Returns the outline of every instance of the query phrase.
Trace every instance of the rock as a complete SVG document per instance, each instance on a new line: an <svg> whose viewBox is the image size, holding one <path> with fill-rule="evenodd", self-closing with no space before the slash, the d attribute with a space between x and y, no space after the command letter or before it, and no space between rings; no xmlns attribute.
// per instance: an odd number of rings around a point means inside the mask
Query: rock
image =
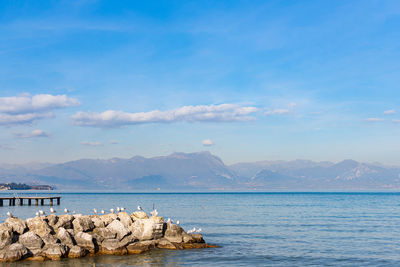
<svg viewBox="0 0 400 267"><path fill-rule="evenodd" d="M176 250L177 248L173 243L168 240L164 238L162 239L158 242L157 247L163 249L167 249Z"/></svg>
<svg viewBox="0 0 400 267"><path fill-rule="evenodd" d="M41 237L42 237L48 234L54 234L54 230L53 229L43 218L39 217L34 217L36 218L29 219L27 220L27 224L30 231L34 231L33 232Z"/></svg>
<svg viewBox="0 0 400 267"><path fill-rule="evenodd" d="M127 248L128 254L132 255L133 254L139 254L148 251L153 248L155 248L157 244L156 242L152 240L147 240L149 241L144 241L132 243L127 246Z"/></svg>
<svg viewBox="0 0 400 267"><path fill-rule="evenodd" d="M128 213L124 212L119 212L118 215L119 220L127 227L129 227L133 222L131 217Z"/></svg>
<svg viewBox="0 0 400 267"><path fill-rule="evenodd" d="M158 239L162 237L163 235L163 228L164 224L162 221L161 223L159 219L153 219L149 218L151 219L139 219L134 222L131 227L132 234L141 241L146 240Z"/></svg>
<svg viewBox="0 0 400 267"><path fill-rule="evenodd" d="M101 253L104 254L121 255L125 255L128 253L127 251L125 242L121 242L117 239L105 239L101 244Z"/></svg>
<svg viewBox="0 0 400 267"><path fill-rule="evenodd" d="M92 221L92 219L87 216L77 216L73 221L73 225L74 231L80 232L84 232L91 231L95 227Z"/></svg>
<svg viewBox="0 0 400 267"><path fill-rule="evenodd" d="M100 218L103 222L106 225L104 226L108 226L109 223L110 225L110 223L118 218L117 214L113 213L109 213L111 214L101 215Z"/></svg>
<svg viewBox="0 0 400 267"><path fill-rule="evenodd" d="M93 231L93 233L97 234L105 239L112 239L116 238L117 235L116 232L108 228L95 228Z"/></svg>
<svg viewBox="0 0 400 267"><path fill-rule="evenodd" d="M104 228L106 226L104 222L100 217L99 215L91 215L90 217L96 229L97 228Z"/></svg>
<svg viewBox="0 0 400 267"><path fill-rule="evenodd" d="M184 231L180 226L175 224L167 223L166 226L166 230L164 236L165 238L171 242L180 243L183 241L183 235Z"/></svg>
<svg viewBox="0 0 400 267"><path fill-rule="evenodd" d="M48 244L47 246L46 244L42 251L43 256L44 256L49 259L54 260L60 260L61 258L66 256L68 252L68 248L64 245L60 244Z"/></svg>
<svg viewBox="0 0 400 267"><path fill-rule="evenodd" d="M98 245L99 244L105 239L105 238L101 236L96 233L92 232L88 232L88 235L89 233L92 237L95 243L96 241Z"/></svg>
<svg viewBox="0 0 400 267"><path fill-rule="evenodd" d="M54 214L51 214L47 216L46 219L49 225L51 226L55 226L58 221L58 216Z"/></svg>
<svg viewBox="0 0 400 267"><path fill-rule="evenodd" d="M58 228L62 227L66 229L71 229L73 228L73 224L72 223L74 219L74 216L67 214L63 215L58 216L58 221L54 227L54 229L58 229Z"/></svg>
<svg viewBox="0 0 400 267"><path fill-rule="evenodd" d="M5 224L1 224L0 227L0 249L2 249L7 246L11 244L13 242L14 234L12 230L9 226Z"/></svg>
<svg viewBox="0 0 400 267"><path fill-rule="evenodd" d="M140 219L148 219L148 218L147 214L143 211L135 211L137 212L133 212L131 215L132 220L134 221Z"/></svg>
<svg viewBox="0 0 400 267"><path fill-rule="evenodd" d="M71 258L78 258L83 257L87 255L88 251L83 248L79 246L75 245L76 246L71 247L70 252L69 250L68 257Z"/></svg>
<svg viewBox="0 0 400 267"><path fill-rule="evenodd" d="M77 244L76 243L72 236L65 228L61 227L58 230L57 237L61 242L61 243L70 247L71 247Z"/></svg>
<svg viewBox="0 0 400 267"><path fill-rule="evenodd" d="M19 243L23 245L31 251L34 255L38 253L45 244L41 238L33 232L31 231L25 233L19 237Z"/></svg>
<svg viewBox="0 0 400 267"><path fill-rule="evenodd" d="M190 235L185 232L182 234L183 238L183 242L186 243L195 243L195 239Z"/></svg>
<svg viewBox="0 0 400 267"><path fill-rule="evenodd" d="M211 246L204 243L183 243L181 244L184 249L197 249L211 247L217 247L215 246Z"/></svg>
<svg viewBox="0 0 400 267"><path fill-rule="evenodd" d="M0 252L0 261L6 261L8 262L17 261L27 257L29 252L27 248L23 245L18 243L14 243L4 248Z"/></svg>
<svg viewBox="0 0 400 267"><path fill-rule="evenodd" d="M89 251L91 254L95 253L97 249L94 242L93 243L93 238L90 234L82 232L79 232L75 234L74 238L77 244L78 245Z"/></svg>
<svg viewBox="0 0 400 267"><path fill-rule="evenodd" d="M60 242L60 240L59 240L52 235L51 234L47 234L41 237L45 244L55 244Z"/></svg>
<svg viewBox="0 0 400 267"><path fill-rule="evenodd" d="M196 234L194 233L189 235L195 240L195 243L205 243L205 242L201 234Z"/></svg>
<svg viewBox="0 0 400 267"><path fill-rule="evenodd" d="M118 240L120 240L132 232L119 220L115 220L109 224L106 228L107 229L111 231L113 233L117 235Z"/></svg>
<svg viewBox="0 0 400 267"><path fill-rule="evenodd" d="M11 231L18 233L18 234L22 234L27 230L27 226L25 222L22 219L14 217L8 217L5 222L7 226L13 230Z"/></svg>

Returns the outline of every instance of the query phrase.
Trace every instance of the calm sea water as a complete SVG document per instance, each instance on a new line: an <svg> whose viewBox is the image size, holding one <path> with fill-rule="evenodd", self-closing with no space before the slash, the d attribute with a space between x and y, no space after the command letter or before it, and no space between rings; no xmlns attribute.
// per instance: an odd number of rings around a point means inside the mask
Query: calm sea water
<svg viewBox="0 0 400 267"><path fill-rule="evenodd" d="M400 194L394 193L258 193L148 194L72 193L61 193L62 198L61 205L54 207L60 211L66 207L78 213L90 214L93 208L109 210L118 206L125 206L129 212L134 211L139 203L147 211L151 210L154 204L161 216L181 221L181 225L187 230L193 227L201 227L206 242L217 245L221 248L209 249L175 251L157 250L140 255L128 256L105 256L55 262L34 263L28 262L3 265L7 266L94 266L132 266L400 266ZM4 220L9 209L13 214L24 218L33 217L38 208L33 206L15 207L0 207L0 219ZM48 211L49 206L42 207Z"/></svg>

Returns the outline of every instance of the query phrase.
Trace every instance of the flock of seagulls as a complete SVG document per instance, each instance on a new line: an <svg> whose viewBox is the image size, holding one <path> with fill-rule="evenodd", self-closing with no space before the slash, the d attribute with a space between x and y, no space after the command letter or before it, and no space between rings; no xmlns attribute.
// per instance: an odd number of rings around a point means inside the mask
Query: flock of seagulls
<svg viewBox="0 0 400 267"><path fill-rule="evenodd" d="M192 234L190 233L201 233L202 229L200 228L196 229L195 227L191 229L186 233ZM46 216L46 212L42 210L39 210L39 211L35 213L36 217L42 216ZM154 210L149 213L153 216L158 216L158 212L157 209L152 209ZM122 207L116 207L116 211L119 212L124 212L126 208ZM12 218L14 216L8 210L7 215L8 218ZM51 214L55 214L57 210L54 210L51 206L50 211ZM142 207L139 204L137 207L137 211L143 211ZM64 208L64 213L69 215L70 211L66 208ZM166 223L173 223L173 219L168 218ZM111 214L115 214L115 210L111 207L110 212ZM96 208L94 208L93 211L94 214L98 214L98 212ZM105 210L103 209L99 212L103 215L105 214ZM178 224L179 226L180 222L178 219L176 222L177 226ZM71 212L74 214L75 212L76 211Z"/></svg>

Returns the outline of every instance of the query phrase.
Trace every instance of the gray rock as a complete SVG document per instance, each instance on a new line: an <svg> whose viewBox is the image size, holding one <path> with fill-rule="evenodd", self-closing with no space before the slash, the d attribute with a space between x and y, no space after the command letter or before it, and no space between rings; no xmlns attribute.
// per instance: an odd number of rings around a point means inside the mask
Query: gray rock
<svg viewBox="0 0 400 267"><path fill-rule="evenodd" d="M48 234L52 234L54 233L53 229L47 222L47 221L40 217L34 217L36 218L27 219L27 225L30 231L34 231L33 232L41 237L42 237Z"/></svg>
<svg viewBox="0 0 400 267"><path fill-rule="evenodd" d="M148 218L147 214L143 211L135 211L137 212L133 212L131 215L132 220L135 221L139 219L148 219Z"/></svg>
<svg viewBox="0 0 400 267"><path fill-rule="evenodd" d="M118 218L117 214L113 213L109 213L111 214L101 215L100 218L103 222L105 225L106 226Z"/></svg>
<svg viewBox="0 0 400 267"><path fill-rule="evenodd" d="M74 216L67 214L63 215L58 216L58 221L54 227L54 229L58 229L58 228L62 227L66 229L71 229L73 228L73 224L72 223L74 219Z"/></svg>
<svg viewBox="0 0 400 267"><path fill-rule="evenodd" d="M161 217L152 217L149 219L139 219L134 222L131 227L132 234L138 239L141 241L146 240L158 239L162 238L163 235L163 231L164 223Z"/></svg>
<svg viewBox="0 0 400 267"><path fill-rule="evenodd" d="M164 238L160 240L159 241L157 245L157 247L163 249L167 249L176 250L177 248L173 243L168 240Z"/></svg>
<svg viewBox="0 0 400 267"><path fill-rule="evenodd" d="M119 220L115 220L109 224L106 228L107 229L111 231L112 233L116 234L118 239L120 240L132 232Z"/></svg>
<svg viewBox="0 0 400 267"><path fill-rule="evenodd" d="M23 245L18 243L14 243L4 248L0 252L0 261L4 261L8 262L17 261L22 259L28 256L29 252L27 248Z"/></svg>
<svg viewBox="0 0 400 267"><path fill-rule="evenodd" d="M51 214L47 216L46 219L49 225L51 226L55 226L58 221L58 216L54 214Z"/></svg>
<svg viewBox="0 0 400 267"><path fill-rule="evenodd" d="M128 213L124 212L119 212L118 215L119 220L127 227L129 227L133 222L131 217Z"/></svg>
<svg viewBox="0 0 400 267"><path fill-rule="evenodd" d="M106 226L104 222L100 217L99 215L91 215L90 217L92 221L95 226L95 228L104 228Z"/></svg>
<svg viewBox="0 0 400 267"><path fill-rule="evenodd" d="M82 232L79 232L75 234L74 238L77 244L78 245L89 251L91 253L95 253L96 251L96 247L93 241L93 237L90 234Z"/></svg>
<svg viewBox="0 0 400 267"><path fill-rule="evenodd" d="M121 242L117 239L105 239L101 244L101 253L106 254L120 255L124 255L128 253L126 248L126 244L125 242Z"/></svg>
<svg viewBox="0 0 400 267"><path fill-rule="evenodd" d="M45 244L53 244L60 243L60 240L59 240L52 235L51 234L47 234L41 237Z"/></svg>
<svg viewBox="0 0 400 267"><path fill-rule="evenodd" d="M44 245L44 243L42 239L37 235L33 232L30 231L25 233L19 237L19 243L23 245L27 248L32 251L36 250L40 250Z"/></svg>
<svg viewBox="0 0 400 267"><path fill-rule="evenodd" d="M10 217L6 219L5 223L11 228L13 232L15 232L19 234L23 234L27 228L26 222L22 220L22 219L14 217Z"/></svg>
<svg viewBox="0 0 400 267"><path fill-rule="evenodd" d="M13 240L14 236L14 234L12 230L9 226L5 224L1 224L0 227L0 249L2 249L7 246L11 244Z"/></svg>
<svg viewBox="0 0 400 267"><path fill-rule="evenodd" d="M71 247L70 252L69 250L68 257L71 258L78 258L86 256L88 252L87 250L79 246L75 245L76 246Z"/></svg>
<svg viewBox="0 0 400 267"><path fill-rule="evenodd" d="M73 225L74 231L79 232L84 232L91 231L95 227L92 221L92 219L87 216L77 216L73 221Z"/></svg>
<svg viewBox="0 0 400 267"><path fill-rule="evenodd" d="M194 233L189 235L195 240L195 243L205 243L205 242L201 234L196 234Z"/></svg>
<svg viewBox="0 0 400 267"><path fill-rule="evenodd" d="M178 225L170 223L167 223L166 226L166 230L164 236L165 238L171 242L180 243L183 241L183 236L184 230Z"/></svg>
<svg viewBox="0 0 400 267"><path fill-rule="evenodd" d="M65 228L61 227L60 227L56 236L61 242L61 243L70 247L71 247L77 244L76 243L72 236Z"/></svg>
<svg viewBox="0 0 400 267"><path fill-rule="evenodd" d="M105 239L112 239L116 238L116 232L108 228L95 228L93 231L93 233L97 234L104 238Z"/></svg>
<svg viewBox="0 0 400 267"><path fill-rule="evenodd" d="M42 251L42 255L52 260L58 260L66 256L68 252L68 248L64 245L60 244L48 244L47 246L46 244Z"/></svg>
<svg viewBox="0 0 400 267"><path fill-rule="evenodd" d="M129 244L127 247L128 254L139 254L150 250L151 249L156 247L157 243L157 242L153 240L150 240L146 241L142 241Z"/></svg>

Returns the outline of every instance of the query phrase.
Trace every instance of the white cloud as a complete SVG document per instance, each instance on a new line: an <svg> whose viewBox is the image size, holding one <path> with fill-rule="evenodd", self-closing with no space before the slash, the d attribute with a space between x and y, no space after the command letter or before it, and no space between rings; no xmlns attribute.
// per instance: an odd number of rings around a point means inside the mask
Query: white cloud
<svg viewBox="0 0 400 267"><path fill-rule="evenodd" d="M384 113L382 114L387 115L391 115L396 114L396 112L393 108L392 110L388 110L384 111Z"/></svg>
<svg viewBox="0 0 400 267"><path fill-rule="evenodd" d="M367 122L380 122L385 120L381 118L380 118L368 118L364 120Z"/></svg>
<svg viewBox="0 0 400 267"><path fill-rule="evenodd" d="M263 114L268 115L282 115L287 114L291 111L288 109L272 109L274 110L269 110L265 111L265 113Z"/></svg>
<svg viewBox="0 0 400 267"><path fill-rule="evenodd" d="M81 144L87 146L96 147L104 145L100 142L94 142L86 141L82 141Z"/></svg>
<svg viewBox="0 0 400 267"><path fill-rule="evenodd" d="M26 139L28 138L45 137L49 137L49 134L42 130L38 129L37 129L35 130L34 130L30 133L26 134L22 133L15 133L15 136L18 138Z"/></svg>
<svg viewBox="0 0 400 267"><path fill-rule="evenodd" d="M206 139L202 141L203 146L213 146L214 144L214 142L210 139Z"/></svg>
<svg viewBox="0 0 400 267"><path fill-rule="evenodd" d="M84 126L103 127L115 127L129 125L151 123L162 123L185 122L230 122L255 120L255 118L251 115L259 110L257 107L244 107L233 104L223 104L219 105L209 105L185 106L175 109L163 111L155 110L148 112L129 113L120 111L109 110L102 113L86 112L79 112L71 117L76 125Z"/></svg>
<svg viewBox="0 0 400 267"><path fill-rule="evenodd" d="M80 104L78 100L73 98L68 97L65 95L60 95L40 94L32 96L28 94L11 97L0 97L0 125L9 125L31 123L39 119L48 118L53 116L52 111L56 109L64 108L72 106L76 106Z"/></svg>

